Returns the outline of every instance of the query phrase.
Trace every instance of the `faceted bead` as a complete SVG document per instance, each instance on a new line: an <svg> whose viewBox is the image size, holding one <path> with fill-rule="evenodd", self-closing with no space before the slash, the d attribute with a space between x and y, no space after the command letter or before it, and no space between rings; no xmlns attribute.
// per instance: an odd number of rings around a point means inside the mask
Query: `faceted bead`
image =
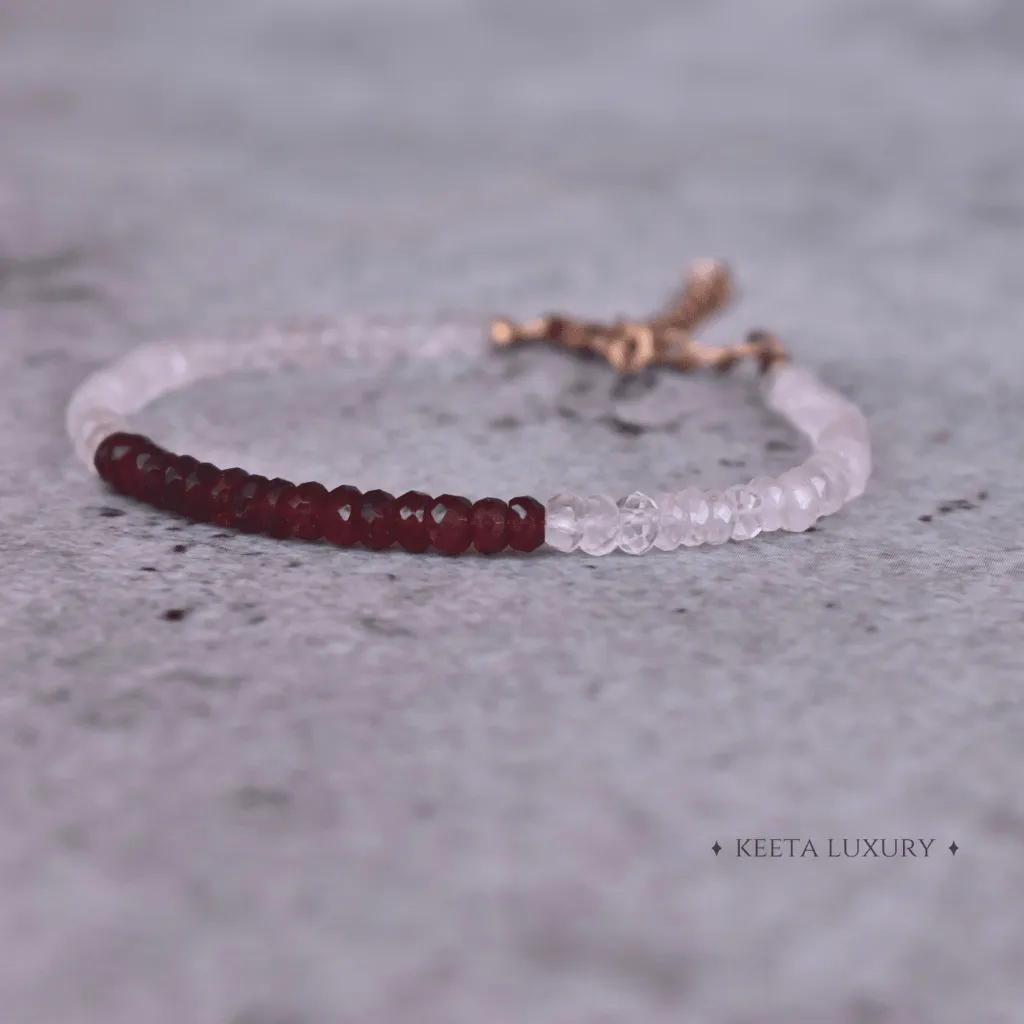
<svg viewBox="0 0 1024 1024"><path fill-rule="evenodd" d="M210 491L220 476L220 470L211 463L199 462L191 470L186 477L184 486L183 505L184 514L190 519L196 522L208 522L210 514Z"/></svg>
<svg viewBox="0 0 1024 1024"><path fill-rule="evenodd" d="M819 500L820 515L824 515L824 508L830 495L831 487L827 475L813 462L807 461L799 467L802 472L806 474L814 489Z"/></svg>
<svg viewBox="0 0 1024 1024"><path fill-rule="evenodd" d="M774 532L782 528L781 511L784 492L778 481L772 477L760 476L755 478L747 485L748 489L760 496L761 501L760 510L761 529L763 533Z"/></svg>
<svg viewBox="0 0 1024 1024"><path fill-rule="evenodd" d="M545 541L551 546L562 552L571 552L579 548L583 535L583 521L586 511L586 505L582 498L566 492L561 492L547 501L545 521Z"/></svg>
<svg viewBox="0 0 1024 1024"><path fill-rule="evenodd" d="M336 488L329 493L325 503L323 527L326 540L338 546L349 547L358 543L360 539L360 524L362 520L362 494L357 488L345 485Z"/></svg>
<svg viewBox="0 0 1024 1024"><path fill-rule="evenodd" d="M725 543L731 539L735 524L735 508L727 493L713 490L708 492L706 496L709 506L710 512L706 534L706 543L713 545L719 545Z"/></svg>
<svg viewBox="0 0 1024 1024"><path fill-rule="evenodd" d="M221 472L220 476L210 489L209 510L209 522L229 529L234 527L236 514L235 507L235 497L238 490L248 479L248 473L237 467L233 467Z"/></svg>
<svg viewBox="0 0 1024 1024"><path fill-rule="evenodd" d="M261 532L282 539L290 536L286 518L276 516L278 505L295 490L295 485L289 480L282 478L275 478L267 484L266 489L258 492L258 505L251 510L253 525L261 524Z"/></svg>
<svg viewBox="0 0 1024 1024"><path fill-rule="evenodd" d="M170 462L166 471L163 501L163 507L169 511L182 515L185 511L185 487L188 474L199 464L197 460L190 456L175 456Z"/></svg>
<svg viewBox="0 0 1024 1024"><path fill-rule="evenodd" d="M546 530L545 515L545 508L537 499L527 496L513 497L508 503L509 511L507 522L507 534L508 546L512 549L524 553L534 551L544 543Z"/></svg>
<svg viewBox="0 0 1024 1024"><path fill-rule="evenodd" d="M781 506L781 523L783 529L792 532L802 532L812 526L818 517L819 498L810 476L801 466L781 475L778 482L783 489L783 498Z"/></svg>
<svg viewBox="0 0 1024 1024"><path fill-rule="evenodd" d="M430 547L431 542L426 518L434 499L426 493L415 491L409 491L397 498L390 507L391 531L398 545L410 553L422 553Z"/></svg>
<svg viewBox="0 0 1024 1024"><path fill-rule="evenodd" d="M152 493L152 480L144 481L143 472L153 456L163 452L155 443L147 441L134 448L128 456L120 461L114 482L118 490L131 497L142 498L143 494Z"/></svg>
<svg viewBox="0 0 1024 1024"><path fill-rule="evenodd" d="M751 539L759 534L762 529L761 514L762 499L759 493L746 486L741 485L730 488L725 492L735 511L735 516L732 533L732 539L739 541Z"/></svg>
<svg viewBox="0 0 1024 1024"><path fill-rule="evenodd" d="M289 539L292 535L292 523L289 513L288 501L295 495L297 488L295 484L290 481L285 481L283 485L276 489L272 494L268 494L268 521L267 534L276 539Z"/></svg>
<svg viewBox="0 0 1024 1024"><path fill-rule="evenodd" d="M97 447L93 457L93 464L99 476L105 481L109 481L113 475L113 469L117 461L114 456L115 451L120 451L118 459L126 456L131 446L140 435L136 435L123 432L116 432L105 437Z"/></svg>
<svg viewBox="0 0 1024 1024"><path fill-rule="evenodd" d="M705 543L711 515L711 507L704 492L700 489L695 487L688 487L678 494L676 498L684 514L684 530L681 543L687 547L697 546Z"/></svg>
<svg viewBox="0 0 1024 1024"><path fill-rule="evenodd" d="M605 555L615 550L618 544L619 522L619 509L614 499L606 496L597 495L588 497L585 501L585 511L583 519L583 532L579 547L586 554L597 556Z"/></svg>
<svg viewBox="0 0 1024 1024"><path fill-rule="evenodd" d="M657 535L658 523L658 510L656 504L652 498L640 492L634 492L617 503L620 511L618 547L626 553L635 555L644 554L653 547Z"/></svg>
<svg viewBox="0 0 1024 1024"><path fill-rule="evenodd" d="M483 498L473 504L471 514L473 545L480 554L495 554L507 548L507 525L509 509L505 502L496 498Z"/></svg>
<svg viewBox="0 0 1024 1024"><path fill-rule="evenodd" d="M323 521L327 495L326 487L317 482L306 482L291 490L285 490L279 498L275 510L275 518L282 517L287 520L289 536L302 540L313 541L323 538Z"/></svg>
<svg viewBox="0 0 1024 1024"><path fill-rule="evenodd" d="M390 493L379 489L375 489L363 494L359 524L360 540L366 546L374 550L382 550L391 546L395 539L392 529L392 522L390 511L395 499Z"/></svg>
<svg viewBox="0 0 1024 1024"><path fill-rule="evenodd" d="M472 511L472 504L464 497L452 495L442 495L433 501L427 514L427 525L432 546L441 554L456 555L465 552L471 544L473 536Z"/></svg>
<svg viewBox="0 0 1024 1024"><path fill-rule="evenodd" d="M658 512L658 528L654 543L660 550L673 551L683 543L683 539L689 528L688 518L674 493L661 492L653 496Z"/></svg>
<svg viewBox="0 0 1024 1024"><path fill-rule="evenodd" d="M845 461L835 453L823 451L814 454L805 462L804 467L810 474L812 483L818 493L820 505L819 516L831 515L840 509L845 502L849 493Z"/></svg>
<svg viewBox="0 0 1024 1024"><path fill-rule="evenodd" d="M127 494L123 481L129 468L134 466L134 459L142 451L153 450L156 446L143 435L119 432L106 437L98 447L94 456L94 465L100 477L117 490Z"/></svg>
<svg viewBox="0 0 1024 1024"><path fill-rule="evenodd" d="M234 492L234 527L243 533L260 533L266 530L269 524L269 510L266 504L266 497L271 481L261 475L249 475Z"/></svg>
<svg viewBox="0 0 1024 1024"><path fill-rule="evenodd" d="M854 423L838 422L826 428L817 439L815 454L829 452L839 456L843 460L846 472L848 488L847 500L851 500L861 495L864 491L872 470L872 463L870 443L862 420Z"/></svg>
<svg viewBox="0 0 1024 1024"><path fill-rule="evenodd" d="M167 471L174 456L154 445L150 450L141 452L135 458L136 469L132 495L140 500L159 508L162 504Z"/></svg>

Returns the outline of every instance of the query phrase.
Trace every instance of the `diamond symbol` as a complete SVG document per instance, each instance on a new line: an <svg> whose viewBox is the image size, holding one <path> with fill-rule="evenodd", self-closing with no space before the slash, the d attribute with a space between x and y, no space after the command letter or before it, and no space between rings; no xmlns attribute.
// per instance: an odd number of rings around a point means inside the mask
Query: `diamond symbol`
<svg viewBox="0 0 1024 1024"><path fill-rule="evenodd" d="M722 848L716 840L715 844L713 845L712 849L717 857Z"/></svg>
<svg viewBox="0 0 1024 1024"><path fill-rule="evenodd" d="M950 845L949 849L950 849L951 854L955 856L956 853L959 848L957 844L953 841Z"/></svg>

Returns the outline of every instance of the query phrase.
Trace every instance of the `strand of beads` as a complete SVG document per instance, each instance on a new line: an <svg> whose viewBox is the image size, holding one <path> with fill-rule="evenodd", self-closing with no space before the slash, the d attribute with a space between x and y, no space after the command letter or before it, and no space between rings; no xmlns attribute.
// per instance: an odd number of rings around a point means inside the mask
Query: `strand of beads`
<svg viewBox="0 0 1024 1024"><path fill-rule="evenodd" d="M96 449L94 465L99 476L115 491L195 522L208 523L246 533L262 533L278 539L323 540L341 547L360 546L378 551L397 546L411 553L435 552L454 556L472 550L485 556L505 551L532 552L544 541L543 506L533 498L523 495L507 502L491 497L474 502L452 493L435 497L412 490L397 497L381 489L362 492L346 484L329 491L319 482L294 483L280 478L271 479L233 467L226 470L186 455L172 454L139 433L119 432L105 438Z"/></svg>
<svg viewBox="0 0 1024 1024"><path fill-rule="evenodd" d="M602 495L583 497L562 491L546 503L545 542L562 553L579 550L588 555L606 555L618 549L629 554L644 554L654 549L671 551L683 546L718 545L733 540L745 540L776 530L804 531L820 517L821 501L806 466L777 479L762 477L724 491L687 488L680 492L662 492L651 496L638 491L618 501Z"/></svg>
<svg viewBox="0 0 1024 1024"><path fill-rule="evenodd" d="M801 531L863 493L872 468L868 428L864 416L852 402L827 387L810 370L776 359L762 376L765 403L808 438L814 451L803 464L774 479L762 477L724 491L686 490L649 496L636 491L620 501L601 496L555 495L544 508L532 498L485 499L474 504L453 494L435 498L413 491L396 498L382 491L359 492L345 486L329 493L321 484L272 480L169 453L131 430L126 419L163 394L208 376L316 361L327 351L386 364L413 349L431 355L472 350L477 334L469 323L389 324L356 318L333 327L268 332L247 346L215 341L142 346L88 379L74 392L66 412L67 430L80 458L95 469L117 491L188 518L272 536L328 540L346 547L353 542L377 549L393 546L455 554L471 548L483 554L506 549L531 551L545 542L556 550L602 555L618 549L632 554L748 539L775 530Z"/></svg>
<svg viewBox="0 0 1024 1024"><path fill-rule="evenodd" d="M722 491L693 488L650 496L637 491L619 501L603 496L580 497L563 491L547 501L545 522L545 542L559 551L603 555L618 549L631 554L643 554L655 548L667 551L706 544L717 545L780 530L800 533L863 493L872 468L870 442L866 420L854 404L826 386L810 370L786 363L767 373L763 387L766 404L804 434L812 444L812 455L802 464L776 478L760 476L745 484Z"/></svg>

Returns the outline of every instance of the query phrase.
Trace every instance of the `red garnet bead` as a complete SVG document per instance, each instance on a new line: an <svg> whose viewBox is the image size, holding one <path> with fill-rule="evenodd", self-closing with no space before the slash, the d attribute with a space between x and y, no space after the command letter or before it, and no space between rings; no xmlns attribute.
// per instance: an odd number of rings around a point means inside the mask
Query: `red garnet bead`
<svg viewBox="0 0 1024 1024"><path fill-rule="evenodd" d="M545 542L545 510L543 505L533 497L521 496L509 500L509 513L507 521L507 539L509 547L520 552L530 552L535 550Z"/></svg>
<svg viewBox="0 0 1024 1024"><path fill-rule="evenodd" d="M106 481L110 481L117 460L124 457L137 436L123 432L117 432L104 438L97 447L93 457L93 464L100 477ZM115 458L115 452L119 453Z"/></svg>
<svg viewBox="0 0 1024 1024"><path fill-rule="evenodd" d="M465 497L451 495L442 495L433 501L427 515L427 522L431 543L439 553L453 555L463 553L469 547L473 537L472 514L472 505Z"/></svg>
<svg viewBox="0 0 1024 1024"><path fill-rule="evenodd" d="M171 454L155 446L147 450L141 451L135 458L135 468L131 494L138 499L151 505L161 507L163 500L167 471L173 458Z"/></svg>
<svg viewBox="0 0 1024 1024"><path fill-rule="evenodd" d="M234 527L236 518L235 498L238 490L247 481L248 475L242 468L233 467L221 472L219 477L210 488L209 519L212 524L230 528Z"/></svg>
<svg viewBox="0 0 1024 1024"><path fill-rule="evenodd" d="M220 477L221 471L211 463L198 462L186 476L184 486L183 511L188 518L196 522L208 522L211 513L210 502L210 492Z"/></svg>
<svg viewBox="0 0 1024 1024"><path fill-rule="evenodd" d="M411 553L422 553L430 547L431 541L428 529L427 515L434 498L422 492L410 491L397 498L391 506L391 532L396 542L405 550Z"/></svg>
<svg viewBox="0 0 1024 1024"><path fill-rule="evenodd" d="M323 517L324 538L335 545L348 547L357 544L360 539L360 528L362 508L362 493L354 487L344 485L336 488L328 494L324 504Z"/></svg>
<svg viewBox="0 0 1024 1024"><path fill-rule="evenodd" d="M265 498L269 480L264 476L250 474L234 492L234 527L240 531L247 533L259 533L266 529L267 525Z"/></svg>
<svg viewBox="0 0 1024 1024"><path fill-rule="evenodd" d="M395 500L394 496L384 490L371 490L362 496L361 513L359 519L360 539L364 545L375 550L382 550L391 546L395 540L391 510Z"/></svg>
<svg viewBox="0 0 1024 1024"><path fill-rule="evenodd" d="M286 539L292 536L293 523L289 513L287 502L297 491L296 485L289 481L283 481L268 491L267 498L269 509L269 520L266 533L277 539Z"/></svg>
<svg viewBox="0 0 1024 1024"><path fill-rule="evenodd" d="M198 461L190 456L174 456L169 462L166 472L162 507L178 514L184 514L185 492L186 479L189 473L198 465Z"/></svg>
<svg viewBox="0 0 1024 1024"><path fill-rule="evenodd" d="M282 478L274 478L268 482L265 488L260 490L257 495L257 506L252 510L253 526L258 525L260 531L276 537L288 537L288 532L281 533L284 523L278 523L276 514L278 503L294 489L295 485L289 480Z"/></svg>
<svg viewBox="0 0 1024 1024"><path fill-rule="evenodd" d="M328 493L322 484L315 482L307 482L298 486L292 491L284 492L278 502L274 515L287 518L290 529L290 535L296 538L311 541L323 538L323 519Z"/></svg>
<svg viewBox="0 0 1024 1024"><path fill-rule="evenodd" d="M504 501L494 498L483 498L473 504L471 514L473 547L481 554L492 554L502 551L507 545L507 519L509 511L508 506Z"/></svg>
<svg viewBox="0 0 1024 1024"><path fill-rule="evenodd" d="M137 441L131 445L128 452L116 462L111 480L112 485L122 493L134 497L138 497L140 490L140 469L148 460L148 456L160 451L159 447L146 438L139 437Z"/></svg>
<svg viewBox="0 0 1024 1024"><path fill-rule="evenodd" d="M126 482L129 476L133 475L135 458L140 452L154 449L155 445L147 438L142 435L123 432L119 432L106 437L98 447L94 456L94 465L100 477L116 490L126 493Z"/></svg>

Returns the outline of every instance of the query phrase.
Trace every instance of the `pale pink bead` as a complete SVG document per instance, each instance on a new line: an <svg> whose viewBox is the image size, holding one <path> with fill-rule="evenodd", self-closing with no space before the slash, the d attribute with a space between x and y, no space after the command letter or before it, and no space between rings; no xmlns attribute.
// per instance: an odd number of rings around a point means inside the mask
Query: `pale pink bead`
<svg viewBox="0 0 1024 1024"><path fill-rule="evenodd" d="M782 528L781 512L783 495L783 488L776 479L766 476L760 476L753 479L748 486L750 490L761 496L760 519L762 532L774 532Z"/></svg>
<svg viewBox="0 0 1024 1024"><path fill-rule="evenodd" d="M781 505L781 524L783 529L792 532L803 532L813 525L819 514L820 500L809 473L801 466L781 475L778 482L783 489L783 497Z"/></svg>

